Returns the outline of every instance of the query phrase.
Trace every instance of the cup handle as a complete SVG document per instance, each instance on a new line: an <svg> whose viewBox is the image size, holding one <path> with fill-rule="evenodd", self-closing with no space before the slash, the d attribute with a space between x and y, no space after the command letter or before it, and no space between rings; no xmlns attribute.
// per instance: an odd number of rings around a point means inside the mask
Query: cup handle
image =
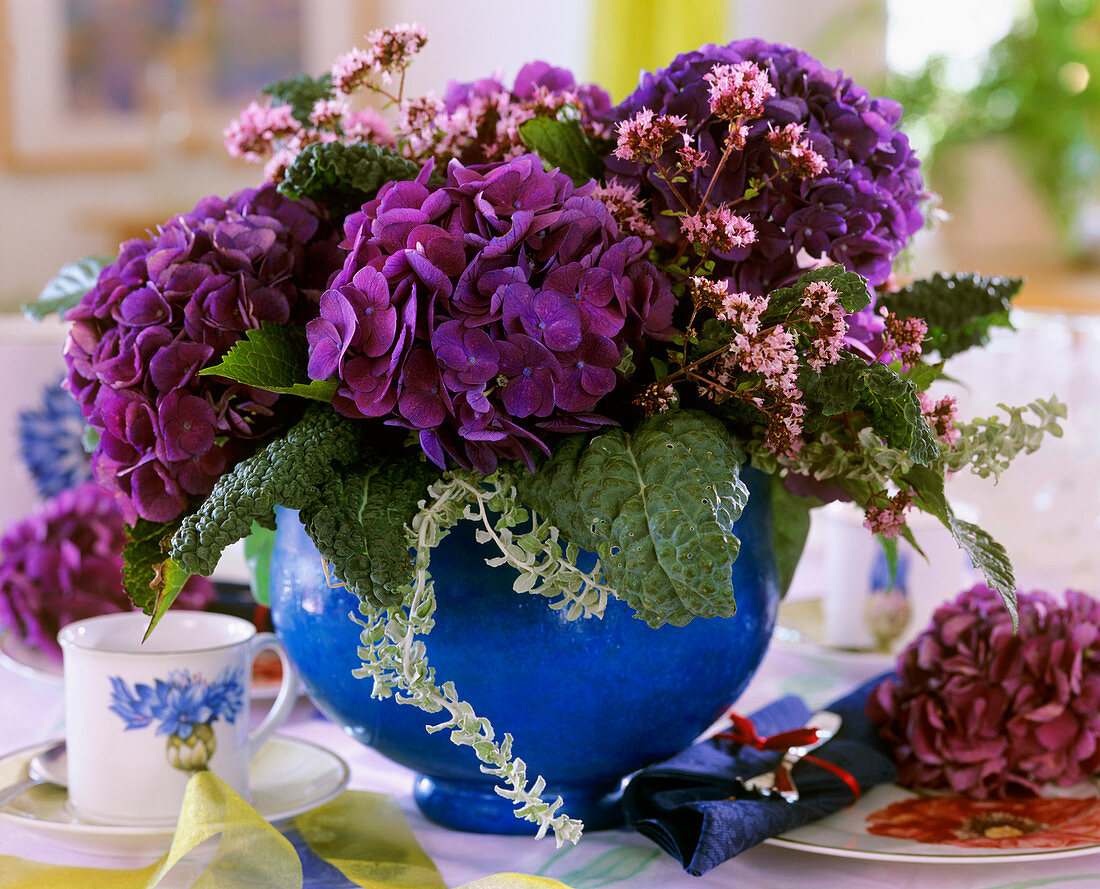
<svg viewBox="0 0 1100 889"><path fill-rule="evenodd" d="M282 645L272 633L264 632L256 634L251 641L251 656L253 660L261 651L271 650L276 653L282 663L282 684L273 705L261 723L248 735L248 752L250 758L255 755L262 745L289 716L296 702L298 695L298 681L296 673Z"/></svg>

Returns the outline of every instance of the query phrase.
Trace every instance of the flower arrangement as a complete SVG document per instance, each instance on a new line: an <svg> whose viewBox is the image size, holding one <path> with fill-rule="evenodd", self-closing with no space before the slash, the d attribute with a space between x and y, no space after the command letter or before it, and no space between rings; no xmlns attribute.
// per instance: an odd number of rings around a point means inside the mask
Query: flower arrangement
<svg viewBox="0 0 1100 889"><path fill-rule="evenodd" d="M897 286L897 257L924 221L921 170L898 126L901 110L793 48L748 40L682 54L615 107L603 90L541 61L524 67L510 88L497 79L450 85L443 96L404 97L404 73L427 36L415 25L376 30L321 78L299 76L270 86L225 132L230 153L265 164L263 185L178 215L94 273L70 273L69 386L99 437L92 470L121 500L129 523L127 588L155 619L169 606L187 574L211 572L224 546L271 522L276 504L296 509L335 578L361 598L362 676L373 679L374 691L440 714L455 743L471 746L522 816L573 840L580 826L539 797L509 747L429 666L422 638L432 627L431 549L456 521L471 519L519 573L516 590L544 595L570 619L600 615L609 595L620 598L652 627L735 613L730 574L740 544L730 529L749 496L739 468L749 463L771 474L780 574L790 579L815 505L841 496L859 503L892 560L912 507L939 517L1012 608L1014 583L1005 551L980 529L955 517L944 495L944 477L965 468L987 476L1058 428L1065 409L1054 398L971 423L959 420L951 400L926 396L950 355L984 342L991 326L1007 326L1010 301L1021 282L973 275L938 276ZM351 105L355 94L378 96L397 111L395 122ZM591 571L575 565L581 548L599 557Z"/></svg>
<svg viewBox="0 0 1100 889"><path fill-rule="evenodd" d="M1064 602L1042 591L1017 596L1018 629L995 592L979 584L938 609L930 625L899 656L896 676L881 683L868 701L867 712L895 753L901 783L914 787L949 790L980 800L1037 796L1046 783L1069 787L1087 780L1100 768L1100 720L1097 716L1100 691L1100 659L1096 652L1100 633L1100 602L1080 592L1067 591Z"/></svg>

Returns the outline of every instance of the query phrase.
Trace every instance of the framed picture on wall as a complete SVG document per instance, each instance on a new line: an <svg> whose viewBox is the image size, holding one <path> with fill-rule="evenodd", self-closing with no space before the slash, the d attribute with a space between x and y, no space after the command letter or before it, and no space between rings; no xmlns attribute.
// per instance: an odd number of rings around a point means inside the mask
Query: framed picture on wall
<svg viewBox="0 0 1100 889"><path fill-rule="evenodd" d="M222 128L264 84L299 71L325 71L335 54L358 38L357 24L364 10L356 0L0 0L0 158L8 167L29 172L133 168L146 163L159 148L202 152L216 145Z"/></svg>

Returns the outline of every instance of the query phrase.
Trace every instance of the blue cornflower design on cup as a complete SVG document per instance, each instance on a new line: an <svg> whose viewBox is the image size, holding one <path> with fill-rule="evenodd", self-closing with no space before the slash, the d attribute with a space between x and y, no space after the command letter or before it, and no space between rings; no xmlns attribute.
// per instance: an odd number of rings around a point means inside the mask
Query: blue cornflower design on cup
<svg viewBox="0 0 1100 889"><path fill-rule="evenodd" d="M110 710L124 720L126 731L145 728L157 722L156 735L167 735L166 757L169 763L180 770L191 772L206 769L216 749L216 737L212 725L219 717L232 724L242 710L244 699L244 688L241 669L226 668L213 683L187 670L172 671L167 680L156 679L153 685L137 682L132 689L121 677L110 677L112 689Z"/></svg>

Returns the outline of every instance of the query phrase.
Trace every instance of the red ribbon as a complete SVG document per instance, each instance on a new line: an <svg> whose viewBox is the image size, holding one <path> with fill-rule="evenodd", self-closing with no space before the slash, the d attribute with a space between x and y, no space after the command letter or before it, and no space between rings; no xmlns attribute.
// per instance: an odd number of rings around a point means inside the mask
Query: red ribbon
<svg viewBox="0 0 1100 889"><path fill-rule="evenodd" d="M787 751L792 748L806 746L817 741L819 737L819 731L811 727L804 727L777 733L770 736L763 736L759 734L751 720L732 711L727 715L732 724L732 729L715 734L714 738L748 746L761 751ZM857 780L850 773L833 763L810 754L803 757L800 761L814 764L828 771L844 783L853 795L853 803L861 797L861 789Z"/></svg>

